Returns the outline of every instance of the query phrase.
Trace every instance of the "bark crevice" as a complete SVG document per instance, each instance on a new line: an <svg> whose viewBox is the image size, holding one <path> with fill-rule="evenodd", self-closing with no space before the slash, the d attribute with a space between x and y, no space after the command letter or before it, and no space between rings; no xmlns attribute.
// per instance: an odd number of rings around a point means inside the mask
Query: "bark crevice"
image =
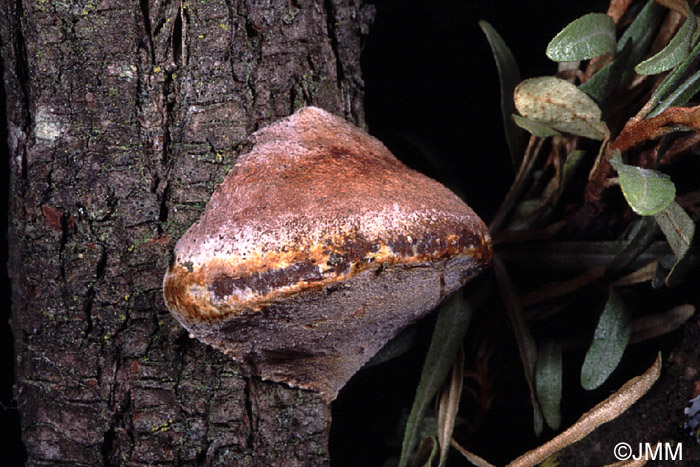
<svg viewBox="0 0 700 467"><path fill-rule="evenodd" d="M345 79L345 74L343 68L343 64L342 57L340 56L337 32L335 26L338 19L336 16L336 8L333 0L324 0L324 7L326 14L326 22L330 44L335 60L335 64L337 79L338 83L342 83Z"/></svg>

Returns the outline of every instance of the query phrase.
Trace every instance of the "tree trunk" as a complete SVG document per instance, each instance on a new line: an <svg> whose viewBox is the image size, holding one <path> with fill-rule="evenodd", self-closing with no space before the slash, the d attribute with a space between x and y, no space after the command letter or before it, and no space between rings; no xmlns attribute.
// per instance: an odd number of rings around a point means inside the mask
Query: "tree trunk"
<svg viewBox="0 0 700 467"><path fill-rule="evenodd" d="M359 61L360 40L373 13L358 0L160 0L104 0L100 2L1 0L1 24L11 159L9 268L13 289L12 323L16 355L15 395L22 417L22 433L30 465L143 465L327 465L330 410L318 395L248 377L226 356L188 337L163 304L161 283L175 241L199 215L212 192L247 146L246 137L254 130L310 103L363 124L361 81Z"/></svg>

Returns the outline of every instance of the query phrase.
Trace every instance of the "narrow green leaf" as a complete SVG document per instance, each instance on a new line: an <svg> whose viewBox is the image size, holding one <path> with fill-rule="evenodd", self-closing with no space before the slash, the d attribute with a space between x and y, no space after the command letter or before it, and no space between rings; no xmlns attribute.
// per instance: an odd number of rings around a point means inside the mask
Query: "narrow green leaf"
<svg viewBox="0 0 700 467"><path fill-rule="evenodd" d="M433 333L430 346L423 367L420 380L412 408L408 420L402 446L402 450L399 465L402 467L407 465L418 440L418 436L422 419L433 398L443 383L452 366L460 345L467 331L472 311L468 301L458 292L445 302L440 309Z"/></svg>
<svg viewBox="0 0 700 467"><path fill-rule="evenodd" d="M561 133L555 130L549 126L536 120L534 120L515 114L512 115L513 120L517 126L529 132L535 136L541 137L543 138L555 136L561 136Z"/></svg>
<svg viewBox="0 0 700 467"><path fill-rule="evenodd" d="M665 209L674 199L676 190L669 176L657 171L623 164L618 150L611 161L611 165L618 173L622 192L630 207L639 215L654 215Z"/></svg>
<svg viewBox="0 0 700 467"><path fill-rule="evenodd" d="M657 104L652 112L649 113L648 117L656 116L668 108L676 106L683 106L700 91L700 71L697 71L674 89L667 98Z"/></svg>
<svg viewBox="0 0 700 467"><path fill-rule="evenodd" d="M671 69L682 62L690 53L693 43L693 36L697 28L697 21L694 15L690 14L686 19L684 23L667 45L660 52L646 60L638 64L635 68L636 72L643 75L658 74Z"/></svg>
<svg viewBox="0 0 700 467"><path fill-rule="evenodd" d="M695 225L692 219L677 202L672 201L666 208L654 216L676 257L675 262L665 279L666 285L670 287L676 285L681 282L688 267L687 254L693 241L695 230Z"/></svg>
<svg viewBox="0 0 700 467"><path fill-rule="evenodd" d="M620 82L626 82L634 73L634 66L638 64L648 53L648 51L655 37L662 20L665 16L665 9L653 0L647 0L646 4L635 16L633 21L624 32L618 42L618 53L622 52L623 48L631 44L629 56Z"/></svg>
<svg viewBox="0 0 700 467"><path fill-rule="evenodd" d="M628 41L632 41L635 47L632 55L635 56L646 53L647 49L656 33L656 30L661 22L664 9L654 0L647 0L646 4L636 16L632 23L627 28L618 41L618 53L624 48Z"/></svg>
<svg viewBox="0 0 700 467"><path fill-rule="evenodd" d="M452 374L449 383L445 385L438 407L438 427L437 436L440 447L440 452L439 467L444 467L447 461L450 443L454 429L460 402L464 378L464 354L461 347L453 365Z"/></svg>
<svg viewBox="0 0 700 467"><path fill-rule="evenodd" d="M606 98L610 96L620 83L628 62L632 48L631 42L609 63L599 70L584 83L578 87L588 95L600 106L604 103Z"/></svg>
<svg viewBox="0 0 700 467"><path fill-rule="evenodd" d="M538 353L536 368L536 382L537 394L545 420L548 426L555 430L560 426L561 420L560 406L562 390L562 361L561 344L549 341L542 345Z"/></svg>
<svg viewBox="0 0 700 467"><path fill-rule="evenodd" d="M547 46L546 54L551 60L559 62L585 60L607 53L613 53L616 49L615 27L613 19L605 14L599 13L591 13L577 19L568 25L554 37Z"/></svg>
<svg viewBox="0 0 700 467"><path fill-rule="evenodd" d="M593 99L597 104L601 105L605 99L617 86L622 75L622 65L626 62L618 57L599 70L584 83L578 87Z"/></svg>
<svg viewBox="0 0 700 467"><path fill-rule="evenodd" d="M505 134L512 162L516 164L521 155L523 148L523 133L514 123L509 117L515 112L515 105L512 96L516 85L521 81L519 69L516 61L511 51L502 38L488 21L480 20L479 24L487 39L492 50L497 67L499 75L501 99L501 110Z"/></svg>
<svg viewBox="0 0 700 467"><path fill-rule="evenodd" d="M515 105L521 115L549 126L557 130L594 139L603 140L610 132L601 120L601 111L597 104L585 93L573 84L565 80L549 76L528 79L522 82L515 88L514 95Z"/></svg>
<svg viewBox="0 0 700 467"><path fill-rule="evenodd" d="M637 218L633 223L626 236L620 239L624 242L613 259L607 267L608 271L613 273L617 273L628 267L651 245L658 235L659 231L657 224L651 216L643 216Z"/></svg>
<svg viewBox="0 0 700 467"><path fill-rule="evenodd" d="M695 62L696 57L700 54L700 41L698 41L685 59L670 72L666 76L658 86L654 92L650 100L656 102L646 117L652 117L657 115L669 107L682 105L695 95L687 93L693 89L697 89L698 77L699 71L692 76L681 83L680 80L685 76L687 71Z"/></svg>
<svg viewBox="0 0 700 467"><path fill-rule="evenodd" d="M608 377L618 365L630 338L631 332L630 317L621 298L611 289L602 314L596 328L593 341L585 357L581 372L581 384L584 389L591 390L596 388L603 384Z"/></svg>
<svg viewBox="0 0 700 467"><path fill-rule="evenodd" d="M543 418L536 394L535 379L535 368L537 357L537 348L526 321L521 303L506 267L498 255L493 256L493 268L516 339L525 377L530 391L530 397L533 410L533 425L535 434L539 437L543 428Z"/></svg>

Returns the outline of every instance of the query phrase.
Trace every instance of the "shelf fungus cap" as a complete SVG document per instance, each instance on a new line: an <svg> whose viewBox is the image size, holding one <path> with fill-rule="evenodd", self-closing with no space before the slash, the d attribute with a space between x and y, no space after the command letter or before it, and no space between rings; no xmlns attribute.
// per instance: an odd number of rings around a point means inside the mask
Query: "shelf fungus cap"
<svg viewBox="0 0 700 467"><path fill-rule="evenodd" d="M436 307L447 296L476 275L491 261L491 240L483 222L465 203L442 185L399 162L378 140L342 119L315 107L307 107L251 135L252 151L240 156L231 172L213 194L200 219L177 241L174 260L164 278L164 299L171 312L193 336L225 352L251 372L266 379L320 392L328 401L333 400L346 381L392 337Z"/></svg>

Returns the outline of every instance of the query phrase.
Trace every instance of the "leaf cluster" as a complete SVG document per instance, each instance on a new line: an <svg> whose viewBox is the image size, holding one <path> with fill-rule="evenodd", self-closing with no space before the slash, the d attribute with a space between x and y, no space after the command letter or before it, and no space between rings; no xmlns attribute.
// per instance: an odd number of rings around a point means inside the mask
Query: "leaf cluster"
<svg viewBox="0 0 700 467"><path fill-rule="evenodd" d="M524 377L530 389L535 434L541 434L545 424L557 431L561 425L562 377L569 351L580 351L585 356L579 371L581 387L588 391L602 386L624 361L629 346L675 330L695 312L694 306L685 304L649 314L638 313L629 303L639 287L670 287L684 284L689 272L697 266L695 229L700 211L700 185L677 187L670 170L687 156L700 152L700 107L692 104L700 89L700 29L696 12L687 1L648 1L611 3L608 14L591 13L573 21L551 40L545 54L559 66L556 75L521 79L516 60L503 39L487 21L479 22L493 52L500 78L502 115L510 157L517 169L513 183L489 226L496 247L492 279L486 278L467 293L457 295L441 308L405 433L400 465L444 465L450 443L476 465L491 465L462 448L452 436L463 380L470 375L463 367L461 346L467 334L470 316L498 290L518 345ZM587 312L596 326L573 339L566 335L532 336L533 319L556 320L587 296L603 294L600 306L590 306ZM592 419L604 423L620 414L602 402L564 433L558 449L574 440L571 430L586 434ZM658 378L658 367L653 378L644 376L644 390L630 381L616 394L633 402ZM438 425L436 434L420 440L421 422L435 400ZM616 238L600 236L600 224L614 224ZM534 265L543 279L533 286L533 271L515 265ZM565 271L569 274L562 280L550 280ZM475 394L467 385L465 394Z"/></svg>

